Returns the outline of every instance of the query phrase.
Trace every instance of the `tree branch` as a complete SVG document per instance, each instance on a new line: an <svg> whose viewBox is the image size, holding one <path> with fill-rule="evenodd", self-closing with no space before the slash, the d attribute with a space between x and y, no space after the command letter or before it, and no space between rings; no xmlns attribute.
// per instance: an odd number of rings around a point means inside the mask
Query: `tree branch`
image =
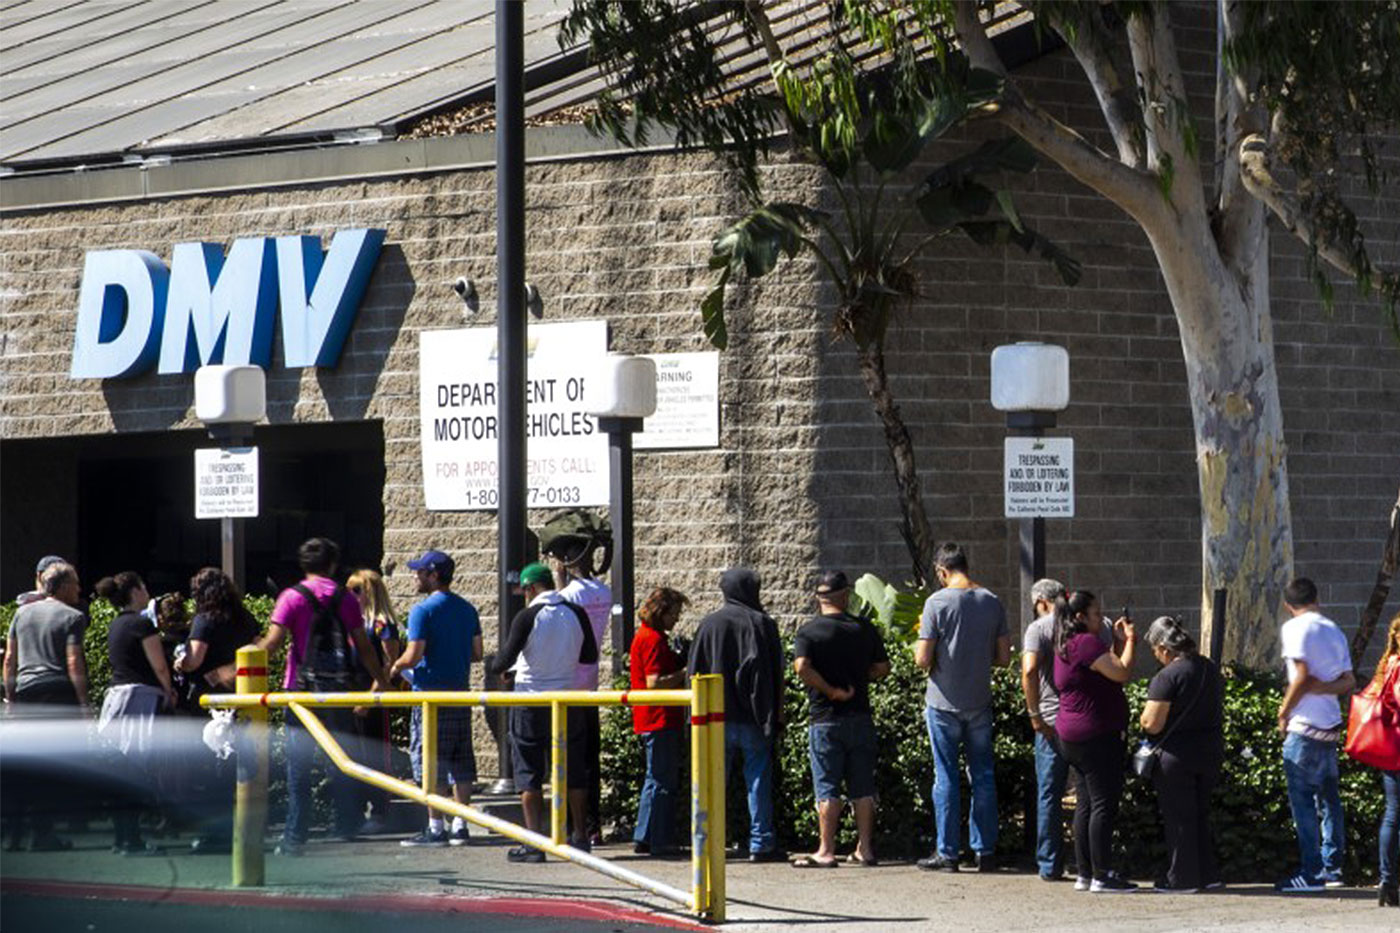
<svg viewBox="0 0 1400 933"><path fill-rule="evenodd" d="M1261 135L1253 133L1242 141L1239 148L1239 161L1242 184L1249 193L1265 205L1279 220L1286 230L1317 251L1318 255L1338 270L1354 278L1360 277L1360 271L1348 254L1321 237L1299 207L1272 176L1270 168L1269 142Z"/></svg>
<svg viewBox="0 0 1400 933"><path fill-rule="evenodd" d="M1119 161L1129 167L1140 168L1144 161L1142 142L1141 114L1134 89L1125 83L1099 8L1077 5L1074 9L1075 20L1072 25L1062 25L1057 18L1051 23L1073 52L1094 91L1118 151Z"/></svg>
<svg viewBox="0 0 1400 933"><path fill-rule="evenodd" d="M1122 163L1028 100L1007 72L987 34L972 0L957 0L954 6L954 24L959 43L972 65L1006 76L1006 94L996 118L1082 183L1113 201L1137 219L1144 220L1154 215L1160 202L1152 176Z"/></svg>
<svg viewBox="0 0 1400 933"><path fill-rule="evenodd" d="M1250 103L1249 87L1253 84L1253 75L1232 73L1225 65L1224 46L1243 30L1243 4L1238 2L1220 2L1217 35L1216 115L1216 139L1215 143L1217 206L1217 244L1227 264L1240 272L1252 268L1256 252L1268 241L1261 235L1266 215L1262 201L1251 195L1245 187L1241 174L1239 157L1241 142L1248 135L1265 133L1266 114L1261 103Z"/></svg>
<svg viewBox="0 0 1400 933"><path fill-rule="evenodd" d="M1140 92L1144 100L1143 120L1146 136L1148 168L1170 183L1167 196L1184 211L1204 215L1206 208L1197 152L1193 143L1194 129L1188 107L1185 86L1171 29L1169 4L1161 4L1148 8L1136 10L1129 15L1127 24L1129 43Z"/></svg>
<svg viewBox="0 0 1400 933"><path fill-rule="evenodd" d="M774 34L765 9L762 0L746 0L745 10L762 40L770 72L782 111L783 118L791 140L795 143L801 138L797 132L793 115L787 103L787 97L778 78L777 67L786 62L785 55Z"/></svg>

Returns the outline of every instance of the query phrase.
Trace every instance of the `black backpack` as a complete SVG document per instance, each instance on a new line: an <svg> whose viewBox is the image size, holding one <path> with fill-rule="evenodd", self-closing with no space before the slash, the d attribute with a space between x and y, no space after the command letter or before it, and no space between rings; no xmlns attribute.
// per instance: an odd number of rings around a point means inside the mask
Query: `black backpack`
<svg viewBox="0 0 1400 933"><path fill-rule="evenodd" d="M338 584L327 602L323 603L302 583L292 587L311 604L313 611L313 623L305 652L298 665L295 686L299 692L347 692L353 687L354 655L337 612L342 600L349 594Z"/></svg>

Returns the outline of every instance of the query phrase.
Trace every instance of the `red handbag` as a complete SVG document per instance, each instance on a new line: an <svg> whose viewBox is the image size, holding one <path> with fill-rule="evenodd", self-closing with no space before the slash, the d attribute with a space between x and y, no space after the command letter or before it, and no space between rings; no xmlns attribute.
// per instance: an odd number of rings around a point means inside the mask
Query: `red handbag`
<svg viewBox="0 0 1400 933"><path fill-rule="evenodd" d="M1400 696L1396 693L1400 685L1400 662L1393 661L1381 685L1373 684L1352 698L1345 746L1344 751L1354 759L1367 765L1388 771L1400 771Z"/></svg>

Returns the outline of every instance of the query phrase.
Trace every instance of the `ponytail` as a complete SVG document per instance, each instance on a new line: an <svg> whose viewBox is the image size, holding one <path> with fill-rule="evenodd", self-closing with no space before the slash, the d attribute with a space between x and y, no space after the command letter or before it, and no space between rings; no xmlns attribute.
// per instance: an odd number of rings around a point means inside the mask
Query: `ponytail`
<svg viewBox="0 0 1400 933"><path fill-rule="evenodd" d="M95 586L95 591L97 595L105 600L120 612L128 608L132 592L137 588L143 586L143 582L139 575L132 571L125 571L99 580Z"/></svg>
<svg viewBox="0 0 1400 933"><path fill-rule="evenodd" d="M1087 631L1086 614L1096 601L1094 594L1088 591L1076 590L1067 596L1059 596L1054 603L1054 641L1056 653L1063 659L1067 660L1067 643L1073 636Z"/></svg>

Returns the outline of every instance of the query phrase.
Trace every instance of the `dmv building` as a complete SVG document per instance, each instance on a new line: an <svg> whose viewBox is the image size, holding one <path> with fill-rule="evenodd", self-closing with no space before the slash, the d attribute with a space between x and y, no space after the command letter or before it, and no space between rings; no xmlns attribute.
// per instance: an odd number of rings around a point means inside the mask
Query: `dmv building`
<svg viewBox="0 0 1400 933"><path fill-rule="evenodd" d="M135 568L158 589L184 588L193 569L218 562L218 523L194 518L193 451L210 444L193 411L192 370L202 362L252 362L267 369L268 419L253 432L261 456L260 516L247 522L249 591L270 592L296 578L295 546L314 533L340 541L347 565L395 568L430 545L457 557L460 590L493 617L496 589L494 138L470 116L490 95L489 3L461 2L427 23L406 12L369 25L358 7L255 24L216 4L152 22L135 2L78 29L58 5L46 23L1 23L19 51L6 54L0 153L0 584L7 595L29 587L36 558L52 552L74 559L84 579ZM532 525L558 507L606 502L607 446L587 412L588 372L606 352L656 355L664 410L637 440L637 590L669 584L691 595L693 619L718 603L717 574L733 564L758 569L772 613L789 625L811 610L810 587L821 568L909 577L889 456L849 346L831 341L820 269L797 262L759 285L731 290L730 349L715 353L699 329L711 238L744 204L723 163L699 152L621 150L550 114L570 102L546 74L560 5L532 3L527 48L537 50L527 147L527 278L538 294L539 319L532 319L529 423ZM940 245L925 260L926 294L894 328L887 354L896 397L912 433L935 536L968 545L978 580L1017 605L1017 527L1003 517L1003 419L988 403L989 353L1000 344L1033 339L1066 346L1072 358L1071 402L1056 433L1074 437L1075 518L1049 520L1050 573L1147 616L1199 610L1200 540L1195 455L1176 323L1146 240L1130 219L1051 166L1041 166L1020 198L1021 212L1085 263L1084 282L1067 289L1030 257ZM1322 584L1325 604L1348 626L1368 597L1400 471L1400 356L1376 307L1342 287L1333 314L1323 312L1293 241L1273 238L1275 337L1288 443L1297 568ZM117 71L93 63L121 57L143 31L183 28L199 44L200 80L155 40ZM819 173L778 153L765 169L772 190L809 203L822 199ZM1032 80L1055 81L1063 50L1021 64ZM1393 253L1400 227L1382 218L1372 240ZM398 568L390 587L406 610L412 576ZM1374 215L1400 218L1394 192Z"/></svg>

